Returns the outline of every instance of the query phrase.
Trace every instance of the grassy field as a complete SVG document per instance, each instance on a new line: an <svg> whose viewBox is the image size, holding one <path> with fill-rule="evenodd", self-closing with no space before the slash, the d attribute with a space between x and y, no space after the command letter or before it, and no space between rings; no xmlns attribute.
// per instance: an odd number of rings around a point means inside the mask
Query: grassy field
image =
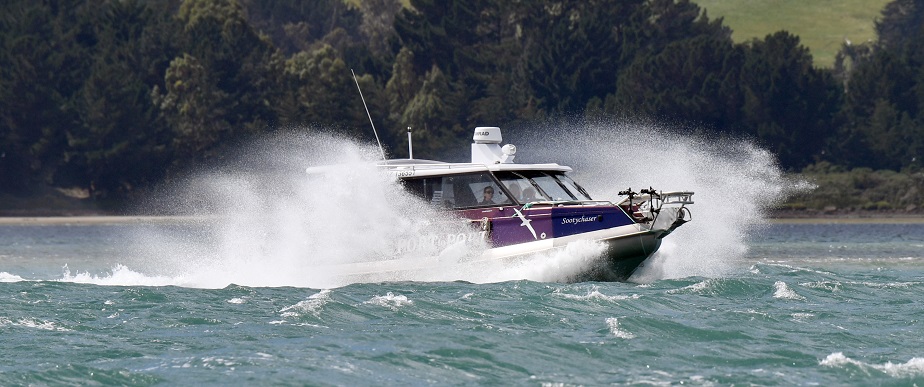
<svg viewBox="0 0 924 387"><path fill-rule="evenodd" d="M724 24L729 26L734 32L733 37L738 43L755 38L762 38L771 33L781 30L786 30L800 37L803 44L811 50L817 66L832 67L835 56L845 39L858 43L875 38L874 23L880 16L880 11L892 0L690 0L707 10L710 19L724 16Z"/></svg>
<svg viewBox="0 0 924 387"><path fill-rule="evenodd" d="M690 0L707 10L710 18L724 17L724 23L734 31L733 37L736 42L742 42L755 38L763 38L767 35L780 30L786 30L800 37L803 44L811 50L816 66L829 67L833 65L835 57L845 39L858 43L864 42L875 38L874 23L880 16L881 11L891 0ZM348 4L356 6L361 0L343 0ZM405 7L409 7L409 0L400 0Z"/></svg>

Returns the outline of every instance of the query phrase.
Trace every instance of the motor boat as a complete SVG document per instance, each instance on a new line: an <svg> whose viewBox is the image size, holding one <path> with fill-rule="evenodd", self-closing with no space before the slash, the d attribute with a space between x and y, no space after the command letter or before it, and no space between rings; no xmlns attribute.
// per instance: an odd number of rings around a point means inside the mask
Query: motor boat
<svg viewBox="0 0 924 387"><path fill-rule="evenodd" d="M470 224L473 234L484 241L487 246L479 261L512 261L521 257L563 248L572 242L591 240L605 245L602 255L577 275L574 281L625 281L661 246L662 239L692 218L687 205L692 204L693 191L658 191L650 187L636 192L630 189L620 192L618 201L594 200L586 190L568 175L572 168L553 163L541 164L518 164L514 162L517 149L513 144L503 145L501 129L497 127L476 127L474 131L470 163L457 163L418 159L411 158L386 160L379 163L379 168L394 175L409 193L418 197L423 204L447 212L454 217ZM361 271L369 272L390 270L387 262L363 265Z"/></svg>

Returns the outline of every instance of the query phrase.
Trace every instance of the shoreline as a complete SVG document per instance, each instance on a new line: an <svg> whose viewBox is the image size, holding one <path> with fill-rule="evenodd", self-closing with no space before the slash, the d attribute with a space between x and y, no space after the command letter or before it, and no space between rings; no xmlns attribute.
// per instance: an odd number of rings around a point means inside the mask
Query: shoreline
<svg viewBox="0 0 924 387"><path fill-rule="evenodd" d="M789 218L768 218L767 221L771 224L924 224L924 217L856 217L848 217L811 217Z"/></svg>
<svg viewBox="0 0 924 387"><path fill-rule="evenodd" d="M53 225L93 225L116 224L153 224L176 223L195 223L215 218L211 216L168 216L146 215L78 215L74 216L0 216L0 226L25 226L34 225L38 226ZM888 216L832 216L805 217L771 217L765 220L770 224L924 224L924 215Z"/></svg>
<svg viewBox="0 0 924 387"><path fill-rule="evenodd" d="M211 218L207 216L151 216L143 215L135 216L113 215L79 215L77 216L0 216L0 226L23 226L34 225L38 226L53 225L92 225L115 224L149 224L182 223L200 222Z"/></svg>

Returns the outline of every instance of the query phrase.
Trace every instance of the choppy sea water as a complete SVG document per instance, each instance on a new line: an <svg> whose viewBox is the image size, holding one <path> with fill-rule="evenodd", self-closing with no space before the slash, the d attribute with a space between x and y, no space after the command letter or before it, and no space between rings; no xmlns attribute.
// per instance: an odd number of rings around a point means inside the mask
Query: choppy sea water
<svg viewBox="0 0 924 387"><path fill-rule="evenodd" d="M171 224L128 224L0 226L0 385L306 384L337 385L513 384L518 385L684 384L703 385L924 385L924 224L768 224L749 233L741 253L713 264L725 265L720 275L668 275L633 283L568 283L534 280L362 283L322 288L292 285L300 273L277 273L279 284L273 285L273 270L258 271L259 261L247 267L254 277L250 286L205 279L210 271L218 278L232 271L215 270L215 262L179 263L162 256L169 268L157 267L155 257L138 258L137 234L177 233ZM665 246L675 260L690 262L706 259L695 250L685 253L682 244L693 237L681 233L673 246Z"/></svg>

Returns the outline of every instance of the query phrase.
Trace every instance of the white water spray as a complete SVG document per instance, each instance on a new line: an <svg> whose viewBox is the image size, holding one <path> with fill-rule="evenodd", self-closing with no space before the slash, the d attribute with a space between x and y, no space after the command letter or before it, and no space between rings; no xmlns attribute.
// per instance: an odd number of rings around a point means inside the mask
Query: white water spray
<svg viewBox="0 0 924 387"><path fill-rule="evenodd" d="M178 286L222 287L232 283L251 286L292 286L325 287L340 286L363 278L341 278L338 266L383 260L402 262L407 270L420 274L419 266L425 268L446 256L461 261L480 254L486 246L479 239L454 236L474 234L467 221L450 217L406 194L395 179L373 165L375 150L345 139L323 135L278 137L252 146L232 172L200 174L191 178L186 186L172 193L171 210L202 216L200 221L170 230L147 230L137 236L136 243L140 250L131 267L140 267L143 272L176 278ZM369 280L430 280L429 274L422 278L396 274ZM445 239L429 238L433 235L454 237ZM442 279L447 276L436 273L432 277Z"/></svg>
<svg viewBox="0 0 924 387"><path fill-rule="evenodd" d="M248 146L247 151L236 164L193 176L158 204L163 209L195 216L196 220L171 228L146 228L133 239L137 252L107 277L67 275L73 280L110 284L147 283L216 288L234 284L250 286L289 286L326 288L367 281L467 281L479 283L523 279L541 281L570 281L598 257L604 246L590 241L503 262L486 262L479 259L486 246L478 239L460 237L473 233L469 222L435 210L405 193L394 178L382 173L372 163L378 160L377 149L342 138L324 135L283 135ZM710 142L703 138L671 135L649 125L601 123L557 127L519 145L528 162L556 162L574 167L574 176L598 199L617 200L615 193L628 187L694 191L693 220L667 237L661 249L632 280L643 282L694 275L713 277L734 271L746 249L746 234L763 221L765 209L792 189L768 153L746 142ZM385 274L345 277L338 267L384 260L392 264ZM440 241L432 235L461 235L457 239ZM151 281L138 280L138 274Z"/></svg>
<svg viewBox="0 0 924 387"><path fill-rule="evenodd" d="M664 240L661 247L630 280L647 283L658 279L694 276L717 277L739 270L744 263L740 259L747 251L746 239L750 233L766 224L767 210L794 191L804 189L803 184L786 179L770 153L746 141L716 140L700 135L678 135L650 123L609 122L551 125L539 138L532 138L521 147L537 157L547 158L574 167L574 178L586 187L595 199L617 200L616 193L630 187L636 191L650 186L662 191L694 191L694 204L690 206L693 221L682 226Z"/></svg>

